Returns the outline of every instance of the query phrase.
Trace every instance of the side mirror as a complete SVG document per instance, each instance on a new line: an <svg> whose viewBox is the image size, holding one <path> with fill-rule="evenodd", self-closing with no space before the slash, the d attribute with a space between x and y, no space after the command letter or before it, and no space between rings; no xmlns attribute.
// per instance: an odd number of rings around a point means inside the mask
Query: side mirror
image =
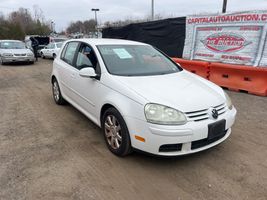
<svg viewBox="0 0 267 200"><path fill-rule="evenodd" d="M99 76L95 73L95 72L94 68L90 67L85 67L87 68L84 68L79 71L79 75L82 77L89 78L95 78Z"/></svg>

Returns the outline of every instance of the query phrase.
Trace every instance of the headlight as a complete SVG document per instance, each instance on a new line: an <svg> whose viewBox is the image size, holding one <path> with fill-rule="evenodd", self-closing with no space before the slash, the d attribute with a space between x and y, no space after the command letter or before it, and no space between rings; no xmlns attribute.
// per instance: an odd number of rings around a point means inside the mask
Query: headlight
<svg viewBox="0 0 267 200"><path fill-rule="evenodd" d="M232 109L233 107L233 106L232 102L230 98L226 92L224 92L226 99L226 103L229 109Z"/></svg>
<svg viewBox="0 0 267 200"><path fill-rule="evenodd" d="M10 53L3 53L3 56L6 57L12 57L14 55Z"/></svg>
<svg viewBox="0 0 267 200"><path fill-rule="evenodd" d="M187 121L185 115L181 112L172 108L165 106L157 104L154 104L150 103L152 104L147 104L145 107L145 115L148 122L156 124L169 125L178 125L185 124Z"/></svg>

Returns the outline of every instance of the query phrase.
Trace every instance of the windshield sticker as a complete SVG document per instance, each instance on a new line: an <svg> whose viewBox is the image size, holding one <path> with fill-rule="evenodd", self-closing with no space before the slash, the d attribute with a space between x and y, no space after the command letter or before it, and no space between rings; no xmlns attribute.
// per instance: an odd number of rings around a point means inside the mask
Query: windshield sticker
<svg viewBox="0 0 267 200"><path fill-rule="evenodd" d="M132 54L131 56L130 54L126 49L122 48L117 48L112 50L118 55L120 59L127 59L132 58Z"/></svg>

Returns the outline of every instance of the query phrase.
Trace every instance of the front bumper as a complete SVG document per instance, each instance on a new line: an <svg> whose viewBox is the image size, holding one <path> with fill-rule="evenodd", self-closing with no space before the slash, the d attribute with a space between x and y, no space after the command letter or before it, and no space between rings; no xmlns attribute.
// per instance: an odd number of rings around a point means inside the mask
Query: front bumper
<svg viewBox="0 0 267 200"><path fill-rule="evenodd" d="M33 56L14 56L12 57L2 57L2 62L6 63L25 62L34 62L34 60L35 60Z"/></svg>
<svg viewBox="0 0 267 200"><path fill-rule="evenodd" d="M218 119L214 120L212 119L208 119L203 121L195 122L189 122L184 125L176 126L171 126L151 124L145 121L140 120L129 117L124 117L126 121L129 131L133 148L146 152L157 155L166 156L173 156L189 154L201 151L212 147L222 142L228 138L231 133L231 128L234 123L236 114L236 110L234 107L232 110L228 110L224 114L220 115ZM208 136L208 125L223 119L227 120L226 121L225 134L221 137L213 141L209 141L205 142ZM169 145L172 144L179 144L181 148L177 150L166 152L159 151L161 146L165 145ZM136 139L135 140L135 135L145 138L145 142L142 142ZM197 149L195 144L198 144L201 143L200 147Z"/></svg>

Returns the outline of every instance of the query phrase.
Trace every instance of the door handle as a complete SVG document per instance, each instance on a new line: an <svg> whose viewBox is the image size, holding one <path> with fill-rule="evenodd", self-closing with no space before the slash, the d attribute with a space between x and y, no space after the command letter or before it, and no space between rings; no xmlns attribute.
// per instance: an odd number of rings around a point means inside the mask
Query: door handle
<svg viewBox="0 0 267 200"><path fill-rule="evenodd" d="M73 74L71 74L71 78L74 78L76 76Z"/></svg>

